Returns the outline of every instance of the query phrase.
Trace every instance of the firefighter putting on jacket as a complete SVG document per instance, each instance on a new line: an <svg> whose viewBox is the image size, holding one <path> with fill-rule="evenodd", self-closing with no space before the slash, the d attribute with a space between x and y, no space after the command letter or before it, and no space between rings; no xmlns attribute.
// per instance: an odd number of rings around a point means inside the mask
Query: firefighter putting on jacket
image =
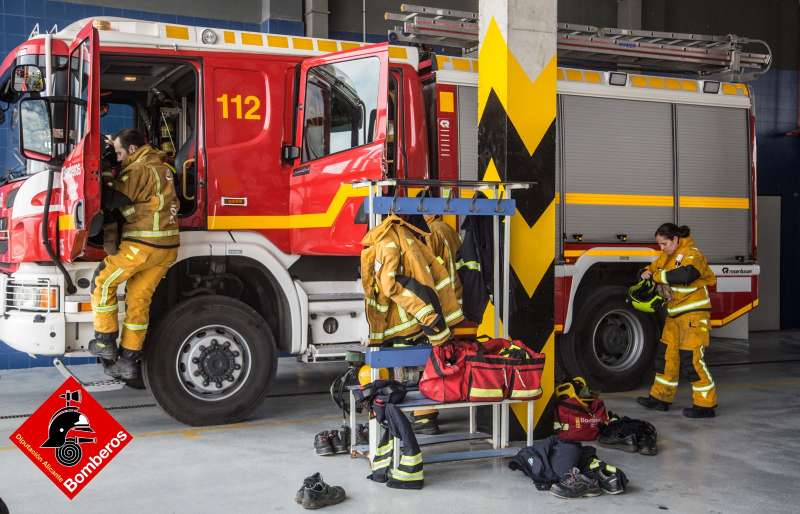
<svg viewBox="0 0 800 514"><path fill-rule="evenodd" d="M643 280L651 279L656 283L660 296L664 298L667 316L657 352L655 380L648 397L638 397L638 403L650 409L666 411L674 399L681 374L691 382L693 394L693 406L683 410L684 416L691 418L714 417L717 400L715 385L704 360L704 350L709 346L711 304L707 287L716 283L716 277L708 265L705 256L696 248L688 227L665 222L655 233L656 240L662 251L659 257L640 275Z"/></svg>
<svg viewBox="0 0 800 514"><path fill-rule="evenodd" d="M95 336L89 345L89 351L103 360L106 373L116 378L130 380L138 378L140 355L148 328L150 304L157 286L177 257L179 238L177 215L179 206L174 187L172 170L163 161L163 153L146 144L142 133L134 129L125 129L113 136L113 145L122 169L117 178L104 178L102 205L106 211L116 211L123 217L121 242L116 252L107 256L96 270L91 286ZM119 334L117 288L126 281L126 309L119 349L116 342Z"/></svg>

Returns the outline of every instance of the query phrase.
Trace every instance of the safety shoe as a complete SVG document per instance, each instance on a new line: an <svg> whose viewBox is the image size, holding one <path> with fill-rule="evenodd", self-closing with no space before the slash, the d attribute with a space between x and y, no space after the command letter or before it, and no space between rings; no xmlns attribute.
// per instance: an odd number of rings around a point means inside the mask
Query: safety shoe
<svg viewBox="0 0 800 514"><path fill-rule="evenodd" d="M567 499L586 497L593 497L601 495L602 491L600 487L597 479L591 478L581 473L578 468L573 468L568 474L563 477L561 481L553 485L550 489L550 493L557 497Z"/></svg>
<svg viewBox="0 0 800 514"><path fill-rule="evenodd" d="M140 351L134 351L122 348L116 361L110 364L104 363L104 370L106 374L120 380L133 380L140 377Z"/></svg>
<svg viewBox="0 0 800 514"><path fill-rule="evenodd" d="M655 427L651 424L645 422L639 441L639 453L643 455L653 456L658 454L657 445L657 433Z"/></svg>
<svg viewBox="0 0 800 514"><path fill-rule="evenodd" d="M344 430L340 436L340 431L336 430L329 432L330 436L330 440L331 446L336 454L344 454L349 452L349 428L345 436Z"/></svg>
<svg viewBox="0 0 800 514"><path fill-rule="evenodd" d="M90 341L88 346L88 350L91 354L100 358L106 361L113 361L117 360L118 354L118 350L116 341L117 337L117 333L105 333L95 332L95 338Z"/></svg>
<svg viewBox="0 0 800 514"><path fill-rule="evenodd" d="M711 408L701 407L695 405L690 408L683 409L683 415L688 418L712 418L716 416L715 412L715 408Z"/></svg>
<svg viewBox="0 0 800 514"><path fill-rule="evenodd" d="M342 502L346 497L345 490L339 486L332 486L325 483L321 479L308 487L304 488L301 504L305 509L314 510L330 505L334 505Z"/></svg>
<svg viewBox="0 0 800 514"><path fill-rule="evenodd" d="M323 456L334 455L335 451L334 447L332 446L331 435L330 431L324 431L319 433L315 435L314 445L317 455Z"/></svg>
<svg viewBox="0 0 800 514"><path fill-rule="evenodd" d="M600 435L597 442L602 446L607 447L611 447L631 453L636 453L641 449L636 434L632 433L627 433L620 427L616 430L614 430L609 433Z"/></svg>
<svg viewBox="0 0 800 514"><path fill-rule="evenodd" d="M595 472L595 476L602 491L608 494L614 495L624 493L627 480L624 474L613 466L606 465L604 470L603 466Z"/></svg>
<svg viewBox="0 0 800 514"><path fill-rule="evenodd" d="M297 492L295 496L295 503L301 504L303 500L304 496L304 490L309 487L311 487L317 482L322 481L321 473L317 472L317 473L305 478L301 487Z"/></svg>
<svg viewBox="0 0 800 514"><path fill-rule="evenodd" d="M414 418L412 428L415 434L426 435L436 435L441 433L436 416L426 415L424 417Z"/></svg>
<svg viewBox="0 0 800 514"><path fill-rule="evenodd" d="M665 411L669 410L670 403L660 400L651 396L646 397L638 397L636 402L648 409L652 410Z"/></svg>

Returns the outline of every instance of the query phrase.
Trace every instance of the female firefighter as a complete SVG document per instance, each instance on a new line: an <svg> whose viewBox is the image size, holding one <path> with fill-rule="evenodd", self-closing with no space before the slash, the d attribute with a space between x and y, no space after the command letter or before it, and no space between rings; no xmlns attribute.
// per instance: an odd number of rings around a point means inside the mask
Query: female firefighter
<svg viewBox="0 0 800 514"><path fill-rule="evenodd" d="M704 350L709 344L710 317L711 305L707 286L716 284L716 279L703 254L695 246L689 227L666 223L657 229L654 236L662 251L658 258L642 273L641 278L646 280L651 279L656 283L659 294L665 299L666 319L655 362L655 380L648 397L637 397L638 403L649 409L667 411L674 398L677 390L679 375L683 374L692 384L693 396L693 407L682 410L685 417L700 418L714 417L717 404L717 395L714 382L704 361Z"/></svg>

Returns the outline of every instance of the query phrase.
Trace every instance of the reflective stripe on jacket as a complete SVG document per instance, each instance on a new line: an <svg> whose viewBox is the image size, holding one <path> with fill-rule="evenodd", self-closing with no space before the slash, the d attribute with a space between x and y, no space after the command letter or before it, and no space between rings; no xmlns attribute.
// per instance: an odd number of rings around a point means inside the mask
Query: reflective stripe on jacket
<svg viewBox="0 0 800 514"><path fill-rule="evenodd" d="M179 206L174 187L173 172L163 160L163 153L146 144L129 156L123 163L123 168L118 178L112 180L109 184L113 190L123 195L131 202L118 208L125 220L122 232L122 239L132 240L153 246L172 247L179 245L179 233L177 221L177 214Z"/></svg>
<svg viewBox="0 0 800 514"><path fill-rule="evenodd" d="M693 237L689 236L685 238L680 238L678 246L671 256L662 251L657 260L648 266L648 270L653 274L653 279L656 283L668 286L671 297L666 304L667 312L672 318L690 312L711 310L711 303L707 287L716 284L716 277L708 265L705 257L694 245Z"/></svg>
<svg viewBox="0 0 800 514"><path fill-rule="evenodd" d="M445 222L438 216L425 216L425 220L429 227L431 232L427 239L428 244L436 257L440 259L440 263L446 268L451 281L450 285L453 289L460 305L462 301L463 288L457 272L456 256L461 246L461 239L455 229Z"/></svg>
<svg viewBox="0 0 800 514"><path fill-rule="evenodd" d="M423 331L433 345L443 344L451 335L448 327L463 321L463 315L451 284L451 280L445 267L437 261L431 250L419 237L425 237L426 233L393 214L368 233L362 241L361 266L362 283L365 295L365 309L370 330L369 339L371 344L380 344L385 340L401 337L413 337Z"/></svg>

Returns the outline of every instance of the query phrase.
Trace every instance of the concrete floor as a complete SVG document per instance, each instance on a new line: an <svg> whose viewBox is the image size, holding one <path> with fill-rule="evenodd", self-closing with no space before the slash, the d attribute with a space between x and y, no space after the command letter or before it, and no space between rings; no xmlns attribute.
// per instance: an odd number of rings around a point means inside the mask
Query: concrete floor
<svg viewBox="0 0 800 514"><path fill-rule="evenodd" d="M177 424L155 407L146 392L130 390L94 395L136 439L71 503L7 439L24 420L20 415L32 412L62 380L54 369L0 371L0 495L14 514L52 512L108 513L175 512L207 513L299 512L292 499L304 476L320 470L327 482L344 486L349 497L343 504L326 509L332 512L492 512L571 512L590 505L593 512L763 513L798 512L800 496L793 482L800 460L800 333L758 334L748 343L715 340L708 358L720 392L719 418L711 420L686 420L677 409L667 413L648 413L633 400L643 391L605 395L607 404L612 411L651 421L659 431L659 456L650 457L599 448L600 457L621 467L632 480L626 495L567 501L537 491L523 474L509 470L505 459L429 465L425 469L426 485L423 491L396 491L366 480L368 462L343 456L322 458L313 454L313 434L339 425L337 410L323 392L342 365L305 366L282 358L273 395L250 422L229 426L195 429ZM445 416L444 429L461 430L461 419ZM676 405L690 404L689 388L683 384ZM98 374L96 366L81 366L80 375Z"/></svg>

